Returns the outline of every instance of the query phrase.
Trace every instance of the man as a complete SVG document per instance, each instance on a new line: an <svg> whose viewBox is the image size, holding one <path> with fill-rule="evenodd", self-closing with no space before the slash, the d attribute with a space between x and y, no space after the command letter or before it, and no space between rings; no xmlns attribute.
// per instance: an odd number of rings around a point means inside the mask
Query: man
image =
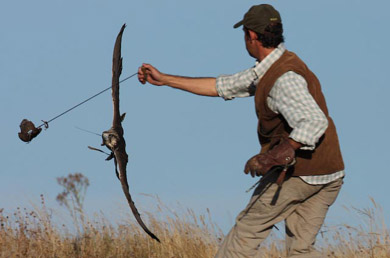
<svg viewBox="0 0 390 258"><path fill-rule="evenodd" d="M151 65L145 63L139 69L138 77L141 83L148 82L155 85L166 85L201 95L210 96L220 96L227 100L237 97L255 96L255 106L258 119L258 135L262 151L248 160L243 171L254 176L263 176L248 205L236 218L236 223L224 240L216 256L220 258L241 257L255 257L259 246L268 235L275 224L285 220L287 256L292 257L321 257L320 253L314 249L315 238L323 223L329 207L335 200L343 183L344 167L334 123L329 116L326 104L318 79L295 54L285 49L282 24L280 14L271 5L264 4L251 7L242 20L233 27L243 26L246 48L250 56L258 60L254 67L236 74L214 78L194 78L175 76L161 73Z"/></svg>

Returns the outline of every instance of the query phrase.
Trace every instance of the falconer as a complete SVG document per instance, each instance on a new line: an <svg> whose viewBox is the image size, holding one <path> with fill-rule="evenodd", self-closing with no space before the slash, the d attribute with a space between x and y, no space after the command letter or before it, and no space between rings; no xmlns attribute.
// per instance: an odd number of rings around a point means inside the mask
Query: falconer
<svg viewBox="0 0 390 258"><path fill-rule="evenodd" d="M234 25L234 29L242 26L247 52L257 61L253 67L232 75L222 75L216 78L196 78L176 76L162 73L150 64L144 64L139 69L138 78L141 83L149 83L159 86L165 85L200 95L221 97L228 101L238 97L247 97L254 96L256 113L258 118L258 136L262 151L249 159L244 168L245 174L262 177L247 206L236 218L236 223L225 238L216 256L218 258L257 257L259 247L269 234L275 223L285 221L287 257L322 257L321 253L316 250L314 246L316 237L323 223L329 208L334 202L343 183L344 174L344 166L335 126L329 114L320 83L315 75L296 54L287 50L284 43L282 20L278 11L268 4L259 4L251 7L240 22Z"/></svg>

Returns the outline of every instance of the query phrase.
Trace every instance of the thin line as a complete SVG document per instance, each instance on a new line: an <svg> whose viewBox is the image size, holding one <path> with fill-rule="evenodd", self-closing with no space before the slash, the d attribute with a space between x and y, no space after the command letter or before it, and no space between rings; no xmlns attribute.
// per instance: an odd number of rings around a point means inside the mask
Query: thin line
<svg viewBox="0 0 390 258"><path fill-rule="evenodd" d="M43 121L45 122L37 127L38 128L39 128L45 125L46 127L47 125L47 124L58 118L74 109L83 104L94 98L99 95L112 88L112 84L111 86L103 90L89 98L72 107L58 115L51 119L47 121ZM138 74L138 72L137 72L133 74L118 82L121 83L129 79Z"/></svg>
<svg viewBox="0 0 390 258"><path fill-rule="evenodd" d="M90 133L96 135L101 136L103 135L87 130L76 126L74 127L82 131Z"/></svg>

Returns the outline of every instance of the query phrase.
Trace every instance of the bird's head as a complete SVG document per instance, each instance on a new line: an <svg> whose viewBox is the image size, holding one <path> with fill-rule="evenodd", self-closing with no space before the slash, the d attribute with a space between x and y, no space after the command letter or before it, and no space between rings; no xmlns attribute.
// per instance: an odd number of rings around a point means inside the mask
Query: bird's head
<svg viewBox="0 0 390 258"><path fill-rule="evenodd" d="M102 139L103 141L102 146L104 145L109 149L112 151L115 149L119 141L119 136L115 131L109 130L108 131L104 131L102 134Z"/></svg>

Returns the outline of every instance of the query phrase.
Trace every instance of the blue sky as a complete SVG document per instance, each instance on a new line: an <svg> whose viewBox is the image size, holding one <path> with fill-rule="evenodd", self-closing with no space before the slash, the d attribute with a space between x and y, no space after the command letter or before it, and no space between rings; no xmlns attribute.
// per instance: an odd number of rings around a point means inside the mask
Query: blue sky
<svg viewBox="0 0 390 258"><path fill-rule="evenodd" d="M77 130L75 126L100 133L110 127L112 116L111 96L108 92L94 99L55 121L30 144L22 143L17 136L21 119L26 118L40 124L110 85L112 51L115 38L122 24L127 23L122 42L123 68L122 77L133 74L143 62L151 63L163 72L191 76L213 76L238 72L255 64L245 49L242 30L231 28L252 5L265 2L213 0L185 1L181 0L107 1L97 0L73 1L45 0L47 1L3 1L0 10L0 54L0 110L2 139L0 179L0 207L10 211L18 206L24 207L38 201L42 192L51 206L56 207L55 198L60 189L54 178L80 171L91 180L84 206L90 212L101 211L115 219L121 207L126 207L125 199L115 175L112 162L104 162L104 156L87 149L87 145L100 146L101 139L97 136ZM127 151L131 157L128 166L130 190L141 213L149 210L149 200L142 193L157 195L169 206L177 202L200 213L209 208L214 221L226 230L232 225L234 217L246 204L250 196L246 191L256 180L243 174L243 167L247 159L259 151L256 132L256 120L252 98L225 101L220 98L201 97L165 87L143 86L133 77L121 85L121 112L128 112L124 123ZM317 1L301 0L297 1L268 1L280 11L284 25L287 49L297 53L319 77L330 111L338 130L347 172L344 186L328 217L330 223L348 222L348 214L342 206L369 207L371 196L383 207L387 223L390 217L389 186L390 177L388 166L390 141L388 135L390 105L388 100L390 93L387 83L389 52L384 44L389 42L387 10L390 6L389 1Z"/></svg>

